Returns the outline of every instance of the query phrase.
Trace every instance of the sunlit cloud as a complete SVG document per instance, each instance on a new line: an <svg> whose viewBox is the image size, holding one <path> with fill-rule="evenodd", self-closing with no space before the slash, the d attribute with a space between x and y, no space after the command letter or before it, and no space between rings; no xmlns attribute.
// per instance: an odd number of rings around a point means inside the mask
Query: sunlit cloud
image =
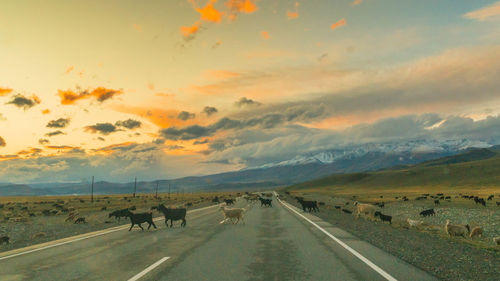
<svg viewBox="0 0 500 281"><path fill-rule="evenodd" d="M49 143L51 142L47 139L39 139L38 142L39 144L44 145Z"/></svg>
<svg viewBox="0 0 500 281"><path fill-rule="evenodd" d="M201 17L201 20L205 21L210 22L220 23L225 12L221 12L214 8L214 4L218 1L216 0L211 0L202 8L196 8Z"/></svg>
<svg viewBox="0 0 500 281"><path fill-rule="evenodd" d="M115 132L119 130L116 126L110 123L96 123L98 124L86 126L84 129L86 132L95 133L99 133L104 135L108 135Z"/></svg>
<svg viewBox="0 0 500 281"><path fill-rule="evenodd" d="M342 19L335 23L331 25L331 29L333 30L346 24L346 22L344 18L342 18Z"/></svg>
<svg viewBox="0 0 500 281"><path fill-rule="evenodd" d="M182 111L178 114L177 119L185 121L191 119L193 119L197 116L193 113L191 113L186 111Z"/></svg>
<svg viewBox="0 0 500 281"><path fill-rule="evenodd" d="M6 145L6 143L4 139L0 136L0 147L5 147Z"/></svg>
<svg viewBox="0 0 500 281"><path fill-rule="evenodd" d="M225 79L229 78L236 77L240 76L241 74L237 72L222 70L208 70L204 72L205 77L215 79Z"/></svg>
<svg viewBox="0 0 500 281"><path fill-rule="evenodd" d="M258 9L257 4L256 6L255 0L230 0L225 3L229 10L229 16L228 16L230 20L234 20L236 19L238 14L240 13L249 14L256 12Z"/></svg>
<svg viewBox="0 0 500 281"><path fill-rule="evenodd" d="M257 106L261 105L261 103L245 97L243 97L236 101L235 104L237 107L250 106Z"/></svg>
<svg viewBox="0 0 500 281"><path fill-rule="evenodd" d="M51 120L46 126L46 127L51 128L64 128L68 126L70 122L70 118L60 118L56 120Z"/></svg>
<svg viewBox="0 0 500 281"><path fill-rule="evenodd" d="M135 30L139 32L142 32L142 27L137 24L133 23L135 24L132 25Z"/></svg>
<svg viewBox="0 0 500 281"><path fill-rule="evenodd" d="M11 101L10 101L5 104L11 104L23 109L26 110L33 107L41 102L38 96L37 96L33 94L30 98L20 94L17 94L12 97Z"/></svg>
<svg viewBox="0 0 500 281"><path fill-rule="evenodd" d="M354 6L361 4L363 0L355 0L350 4Z"/></svg>
<svg viewBox="0 0 500 281"><path fill-rule="evenodd" d="M207 117L209 117L217 113L218 112L217 108L209 106L205 106L203 110L203 113L206 114Z"/></svg>
<svg viewBox="0 0 500 281"><path fill-rule="evenodd" d="M70 90L58 90L58 94L61 99L61 104L65 105L69 105L73 104L77 101L83 99L90 99L92 98L96 100L101 103L105 101L114 97L115 96L123 94L123 90L117 90L109 89L102 87L98 87L91 91L87 90L80 91L80 90L76 91Z"/></svg>
<svg viewBox="0 0 500 281"><path fill-rule="evenodd" d="M13 90L9 88L4 88L0 87L0 97L3 96L5 96L13 92Z"/></svg>
<svg viewBox="0 0 500 281"><path fill-rule="evenodd" d="M181 26L180 29L181 33L186 39L189 38L193 38L195 34L199 31L200 27L200 23L197 21L196 23L191 26Z"/></svg>
<svg viewBox="0 0 500 281"><path fill-rule="evenodd" d="M293 11L288 11L287 14L288 19L294 19L298 18L299 14L298 13L298 9L299 3L297 2L296 1L294 6L295 10Z"/></svg>
<svg viewBox="0 0 500 281"><path fill-rule="evenodd" d="M221 40L218 40L212 47L212 49L214 49L218 48L221 44L222 43Z"/></svg>
<svg viewBox="0 0 500 281"><path fill-rule="evenodd" d="M43 112L41 113L45 115L50 113L51 112L50 109L44 109L40 112Z"/></svg>
<svg viewBox="0 0 500 281"><path fill-rule="evenodd" d="M48 137L50 137L60 135L65 135L65 133L59 130L51 132L44 134Z"/></svg>
<svg viewBox="0 0 500 281"><path fill-rule="evenodd" d="M483 8L466 13L464 16L465 17L469 19L480 21L496 20L500 20L500 1L499 1Z"/></svg>
<svg viewBox="0 0 500 281"><path fill-rule="evenodd" d="M271 37L270 36L269 32L265 31L261 31L260 34L263 39L267 40Z"/></svg>
<svg viewBox="0 0 500 281"><path fill-rule="evenodd" d="M70 73L74 70L74 66L70 66L66 69L65 73L68 74Z"/></svg>
<svg viewBox="0 0 500 281"><path fill-rule="evenodd" d="M119 127L123 127L129 129L134 129L139 128L142 126L142 122L138 121L139 120L128 119L127 120L121 121L117 121L115 124L115 126Z"/></svg>

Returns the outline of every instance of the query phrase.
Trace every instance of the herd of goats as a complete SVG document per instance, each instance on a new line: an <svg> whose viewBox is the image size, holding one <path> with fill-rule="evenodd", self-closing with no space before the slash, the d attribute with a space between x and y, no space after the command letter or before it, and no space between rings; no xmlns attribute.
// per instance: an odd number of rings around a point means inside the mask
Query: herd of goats
<svg viewBox="0 0 500 281"><path fill-rule="evenodd" d="M354 210L354 214L357 218L362 215L368 219L375 220L377 216L382 222L387 222L392 225L392 216L383 214L383 213L377 210L377 207L382 208L386 205L382 202L372 204L360 203L356 201L353 204L355 208ZM475 237L482 237L483 233L483 229L479 226L475 227L471 229L469 225L450 224L450 220L446 220L446 223L444 227L445 232L451 237L454 236L460 236L465 238L470 237L472 240ZM302 197L296 196L294 197L301 206L304 212L315 212L319 210L317 201L307 201ZM451 196L445 196L441 192L435 195L423 194L414 200L423 200L429 197L434 199L434 205L439 205L441 200L451 200ZM488 196L486 200L477 196L460 194L461 198L473 200L477 204L481 204L482 206L486 206L486 201L490 201L495 197L493 195ZM419 215L424 217L437 215L433 207L420 212ZM408 218L407 221L409 227L418 227L425 222L421 220L413 220ZM353 214L353 211L343 208L339 205L333 206L338 210L348 214ZM496 245L500 245L500 237L494 237L493 241ZM401 198L404 202L409 200L405 195ZM495 205L500 206L500 202L497 201ZM324 202L319 202L319 205L324 205ZM290 195L289 191L284 193ZM395 199L399 199L399 197L395 197Z"/></svg>
<svg viewBox="0 0 500 281"><path fill-rule="evenodd" d="M138 213L134 213L128 208L125 209L117 210L112 212L108 215L109 219L113 217L118 220L122 218L129 218L131 223L129 230L130 232L135 225L140 227L143 231L142 223L148 223L148 230L152 226L156 229L156 225L154 224L152 212ZM182 220L181 227L186 227L186 220L187 208L167 208L162 204L158 204L160 205L151 207L151 210L156 210L162 213L164 217L167 228L169 219L171 228L174 221ZM224 223L230 220L233 224L237 224L241 219L244 224L243 215L245 208L241 208L227 207L235 204L235 199L224 199L224 204L221 204L219 208L225 218L220 223ZM246 194L242 197L248 201L246 202L256 201L260 201L262 207L272 207L272 199L262 197L256 194ZM260 195L267 197L272 197L272 194L268 193L263 193ZM219 203L219 199L216 197L213 202ZM237 222L233 222L235 218Z"/></svg>
<svg viewBox="0 0 500 281"><path fill-rule="evenodd" d="M338 205L333 206L339 211L359 217L362 215L369 219L374 220L378 217L383 222L387 222L392 225L392 216L384 214L377 208L383 208L385 204L381 202L373 204L360 203L355 201L353 211ZM113 217L119 221L122 218L129 218L131 223L129 231L136 225L143 230L142 223L148 223L148 230L152 225L156 230L152 212L134 213L135 207L112 211L108 217ZM243 215L247 209L239 208L234 207L235 199L223 199L222 203L217 196L211 201L215 203L220 203L219 208L224 217L220 224L230 221L233 225L241 220L244 224ZM449 236L458 236L474 238L483 235L483 229L479 226L471 229L469 225L450 224L450 220L446 220L444 229ZM181 227L186 227L187 208L168 208L161 204L157 206L151 207L151 211L156 210L162 213L167 227L169 219L171 228L174 221L182 220ZM246 192L241 198L251 203L260 201L262 207L272 207L272 193L250 193ZM325 206L324 202L311 201L306 200L302 197L295 196L295 198L302 208L303 212L319 212L319 206ZM441 200L450 200L451 196L445 196L441 192L435 195L423 194L414 200L421 200L430 198L434 199L434 204L439 205ZM486 207L486 202L493 199L495 195L490 195L486 200L477 196L465 195L459 195L463 198L473 200L476 204L480 204ZM70 212L67 220L71 220L75 223L86 223L85 218L80 216L75 212ZM407 218L408 227L417 227L425 223L421 220L414 220ZM420 212L419 215L425 217L435 215L434 207ZM0 237L0 244L5 243L9 243L9 237ZM493 242L500 246L500 237L494 237ZM395 196L395 199L410 200L405 196L400 198ZM496 201L497 207L500 202ZM285 193L291 196L290 192ZM102 210L106 210L104 206Z"/></svg>

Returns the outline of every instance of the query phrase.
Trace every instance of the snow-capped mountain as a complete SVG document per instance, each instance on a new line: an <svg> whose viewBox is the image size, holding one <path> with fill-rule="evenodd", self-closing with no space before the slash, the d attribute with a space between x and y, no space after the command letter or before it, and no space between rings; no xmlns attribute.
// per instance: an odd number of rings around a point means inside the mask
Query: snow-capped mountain
<svg viewBox="0 0 500 281"><path fill-rule="evenodd" d="M298 155L291 159L273 163L268 163L260 166L246 168L249 169L264 169L274 167L300 165L316 163L317 164L330 164L347 160L351 160L371 154L390 155L394 156L400 154L400 158L401 164L411 164L415 163L414 156L420 154L433 154L437 157L449 155L471 148L488 148L498 143L489 143L485 141L480 141L464 139L457 139L455 140L446 140L442 141L436 140L413 140L403 143L399 142L385 143L369 143L361 145L350 146L348 145L332 149L305 153Z"/></svg>

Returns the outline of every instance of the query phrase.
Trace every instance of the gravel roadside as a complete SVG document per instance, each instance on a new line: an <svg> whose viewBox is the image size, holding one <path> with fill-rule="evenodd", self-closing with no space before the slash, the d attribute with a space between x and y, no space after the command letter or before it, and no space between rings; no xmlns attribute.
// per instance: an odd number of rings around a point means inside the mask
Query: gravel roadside
<svg viewBox="0 0 500 281"><path fill-rule="evenodd" d="M403 228L395 228L385 223L368 221L363 219L354 220L352 215L345 214L333 209L321 208L320 212L314 214L326 221L347 231L363 240L428 272L443 280L500 280L500 251L479 248L453 239L444 239L432 234ZM293 197L280 193L281 198L294 205L300 207Z"/></svg>

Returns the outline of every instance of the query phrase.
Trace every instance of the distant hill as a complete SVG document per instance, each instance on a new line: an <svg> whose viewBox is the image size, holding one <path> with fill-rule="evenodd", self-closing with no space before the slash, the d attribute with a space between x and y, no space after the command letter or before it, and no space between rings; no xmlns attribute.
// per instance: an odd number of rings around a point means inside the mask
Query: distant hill
<svg viewBox="0 0 500 281"><path fill-rule="evenodd" d="M327 188L331 189L366 188L374 189L379 188L405 188L426 186L429 187L435 186L444 187L468 187L475 188L487 186L493 187L500 185L500 154L495 146L493 149L472 149L456 155L441 158L419 164L372 172L341 174L332 175L318 179L293 185L288 187L289 190L310 189L323 189Z"/></svg>

